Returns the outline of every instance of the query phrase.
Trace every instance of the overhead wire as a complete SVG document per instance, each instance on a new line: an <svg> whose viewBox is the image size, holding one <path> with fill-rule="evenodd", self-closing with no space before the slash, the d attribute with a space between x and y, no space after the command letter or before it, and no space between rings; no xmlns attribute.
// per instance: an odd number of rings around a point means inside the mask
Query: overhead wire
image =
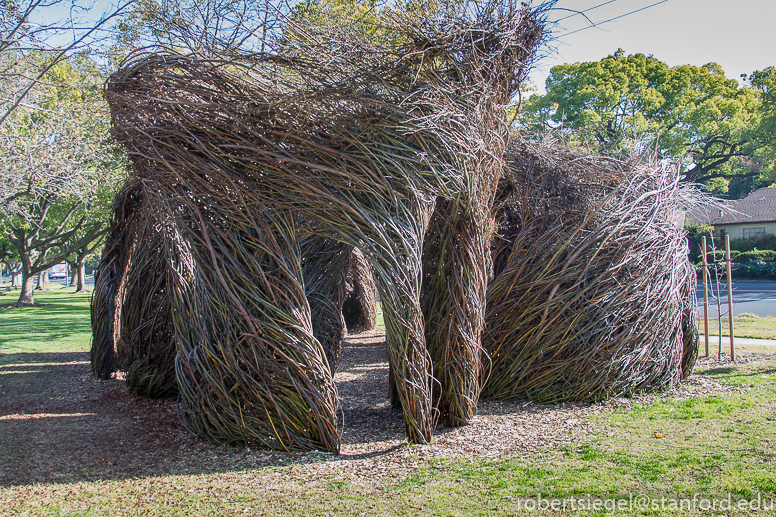
<svg viewBox="0 0 776 517"><path fill-rule="evenodd" d="M609 0L605 2L590 8L580 11L574 11L573 14L568 15L555 21L554 24L559 22L578 15L586 13L608 4L609 4L614 2L618 0Z"/></svg>
<svg viewBox="0 0 776 517"><path fill-rule="evenodd" d="M554 38L557 39L576 33L608 23L625 17L661 4L668 2L670 0L662 0L652 4L629 12L591 25L586 27L581 28L576 30L564 33Z"/></svg>

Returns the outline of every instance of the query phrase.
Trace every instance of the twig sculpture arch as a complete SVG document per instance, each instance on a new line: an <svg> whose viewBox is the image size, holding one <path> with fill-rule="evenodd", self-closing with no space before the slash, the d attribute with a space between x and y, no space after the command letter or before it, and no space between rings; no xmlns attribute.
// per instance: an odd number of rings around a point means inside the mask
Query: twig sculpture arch
<svg viewBox="0 0 776 517"><path fill-rule="evenodd" d="M202 60L173 54L144 56L127 65L110 79L106 93L111 108L115 135L127 149L148 206L159 222L168 273L177 351L176 374L184 424L199 435L224 443L260 443L272 448L339 448L333 366L337 338L317 339L311 315L312 298L306 291L305 248L313 238L360 249L371 265L383 306L392 378L411 442L429 442L439 416L454 425L468 422L476 410L482 372L480 337L489 269L487 253L493 229L492 204L507 138L506 109L542 35L540 11L516 10L511 4L456 18L441 18L405 28L402 45L379 46L350 34L296 34L286 40L276 54L239 61ZM437 237L423 247L429 224ZM327 321L338 318L338 300ZM324 299L339 288L329 286Z"/></svg>
<svg viewBox="0 0 776 517"><path fill-rule="evenodd" d="M694 324L693 282L678 214L687 197L672 171L519 142L507 151L509 135L506 110L542 38L542 12L507 2L423 21L396 24L397 40L383 46L344 29L317 33L291 26L272 54L223 61L168 53L138 56L110 78L106 91L116 138L125 146L132 164L131 179L116 199L112 231L101 264L92 304L93 333L92 364L95 375L107 379L117 368L126 371L131 389L155 397L178 391L182 423L195 434L221 443L259 445L281 449L339 449L338 398L333 378L347 322L343 313L354 278L373 277L384 309L392 401L402 410L410 442L430 442L436 424L464 425L474 416L479 397L504 398L519 396L542 401L595 400L624 393L672 386L691 371L698 350Z"/></svg>

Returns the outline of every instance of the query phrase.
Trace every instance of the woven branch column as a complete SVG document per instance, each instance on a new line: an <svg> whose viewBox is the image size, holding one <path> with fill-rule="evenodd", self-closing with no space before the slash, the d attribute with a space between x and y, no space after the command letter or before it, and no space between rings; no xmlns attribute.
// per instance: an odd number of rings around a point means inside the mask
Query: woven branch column
<svg viewBox="0 0 776 517"><path fill-rule="evenodd" d="M114 333L116 293L117 285L120 280L118 251L115 243L121 237L112 233L106 238L105 251L102 256L96 277L93 294L90 302L91 310L92 342L90 350L90 359L93 375L99 379L109 379L116 370L115 343Z"/></svg>
<svg viewBox="0 0 776 517"><path fill-rule="evenodd" d="M470 132L471 152L477 159L461 160L456 163L465 185L453 199L439 198L426 235L423 257L423 279L421 304L424 315L426 344L432 359L435 382L433 400L442 422L448 426L467 425L476 414L482 383L490 367L489 357L484 352L481 341L486 305L486 293L492 267L490 247L495 227L493 204L501 172L502 157L509 134L497 113L503 99L481 95L473 110L477 131Z"/></svg>
<svg viewBox="0 0 776 517"><path fill-rule="evenodd" d="M126 372L126 380L130 389L138 395L154 398L173 396L177 393L175 372L176 343L173 337L174 331L172 327L170 293L168 286L168 262L163 239L152 218L146 217L138 229L126 275L125 286L119 301L121 308L119 321L120 327L116 349L120 370Z"/></svg>
<svg viewBox="0 0 776 517"><path fill-rule="evenodd" d="M346 296L342 308L342 313L348 332L356 332L374 330L376 326L376 285L370 264L358 248L352 248L350 254L346 277Z"/></svg>
<svg viewBox="0 0 776 517"><path fill-rule="evenodd" d="M338 452L340 444L336 423L337 397L332 375L323 349L313 334L310 311L301 281L301 252L290 220L278 215L274 221L253 220L253 232L247 233L237 230L227 234L228 219L219 216L216 202L208 202L208 217L197 207L188 207L190 226L197 231L174 240L188 245L178 246L177 255L183 258L177 271L174 301L176 334L179 343L176 369L181 399L181 416L185 426L198 435L220 443L264 446L276 449L323 449Z"/></svg>
<svg viewBox="0 0 776 517"><path fill-rule="evenodd" d="M343 316L343 305L345 301L346 277L350 262L351 252L350 247L333 239L320 236L312 236L301 243L302 265L302 277L304 281L306 297L310 306L313 334L323 347L331 370L335 371L346 332L346 325Z"/></svg>
<svg viewBox="0 0 776 517"><path fill-rule="evenodd" d="M376 228L373 243L391 244L398 251L390 257L378 252L381 246L363 251L374 269L377 288L380 294L386 331L386 343L393 391L391 395L403 413L407 438L412 443L431 443L438 415L432 404L432 362L425 343L424 321L420 305L421 277L421 259L424 237L434 206L432 201L418 200L414 203L404 203L404 217L396 216L393 221L403 220L403 224L393 228L401 230L394 235L390 229L378 233ZM415 217L407 216L414 213Z"/></svg>
<svg viewBox="0 0 776 517"><path fill-rule="evenodd" d="M117 321L120 317L121 311L122 289L133 246L135 242L138 220L143 217L141 210L143 199L142 185L138 182L128 182L114 199L111 227L100 262L90 305L92 332L93 337L90 352L90 360L94 376L99 379L109 379L117 369L116 344L119 338L120 326Z"/></svg>
<svg viewBox="0 0 776 517"><path fill-rule="evenodd" d="M481 337L485 307L485 294L488 280L489 262L482 259L489 256L490 226L474 214L460 213L460 208L455 202L439 200L428 230L423 259L423 294L421 302L426 323L425 338L432 360L435 383L434 402L444 425L457 426L468 424L475 414L483 376Z"/></svg>

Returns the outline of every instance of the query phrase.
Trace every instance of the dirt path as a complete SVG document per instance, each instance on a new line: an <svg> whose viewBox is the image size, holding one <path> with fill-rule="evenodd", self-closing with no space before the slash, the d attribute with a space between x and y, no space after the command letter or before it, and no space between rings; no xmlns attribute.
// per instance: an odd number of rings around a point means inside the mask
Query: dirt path
<svg viewBox="0 0 776 517"><path fill-rule="evenodd" d="M87 353L20 354L0 369L0 486L8 487L41 483L65 483L99 480L116 480L153 475L214 473L293 463L313 476L341 473L345 464L349 473L357 472L375 481L385 476L394 477L431 457L495 458L528 456L549 447L556 447L583 439L592 427L589 416L612 408L632 405L634 399L616 399L600 405L568 404L541 406L524 402L482 402L473 424L457 429L439 428L432 445L405 447L402 416L389 407L384 335L378 331L348 338L336 379L342 405L343 430L341 455L322 453L289 453L223 447L201 441L187 432L178 421L174 400L147 400L130 395L122 380L96 381L91 375ZM672 395L689 396L727 390L714 380L695 375Z"/></svg>

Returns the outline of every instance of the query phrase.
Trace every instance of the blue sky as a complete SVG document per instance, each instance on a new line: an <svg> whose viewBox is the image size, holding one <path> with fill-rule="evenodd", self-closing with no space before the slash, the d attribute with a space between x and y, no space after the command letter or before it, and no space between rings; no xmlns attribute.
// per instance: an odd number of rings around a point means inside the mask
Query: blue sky
<svg viewBox="0 0 776 517"><path fill-rule="evenodd" d="M552 65L568 62L597 61L621 48L628 54L641 53L650 54L672 66L687 64L699 66L713 61L720 64L728 77L737 78L742 74L776 65L776 0L669 0L620 19L565 36L563 34L589 26L590 22L580 15L571 16L552 29L557 38L551 43L556 49L545 49L552 53L539 61L531 77L537 88L543 92L545 80ZM585 13L591 21L597 23L656 3L662 0L615 0ZM608 0L559 0L555 9L549 15L550 20L558 20L606 2Z"/></svg>

